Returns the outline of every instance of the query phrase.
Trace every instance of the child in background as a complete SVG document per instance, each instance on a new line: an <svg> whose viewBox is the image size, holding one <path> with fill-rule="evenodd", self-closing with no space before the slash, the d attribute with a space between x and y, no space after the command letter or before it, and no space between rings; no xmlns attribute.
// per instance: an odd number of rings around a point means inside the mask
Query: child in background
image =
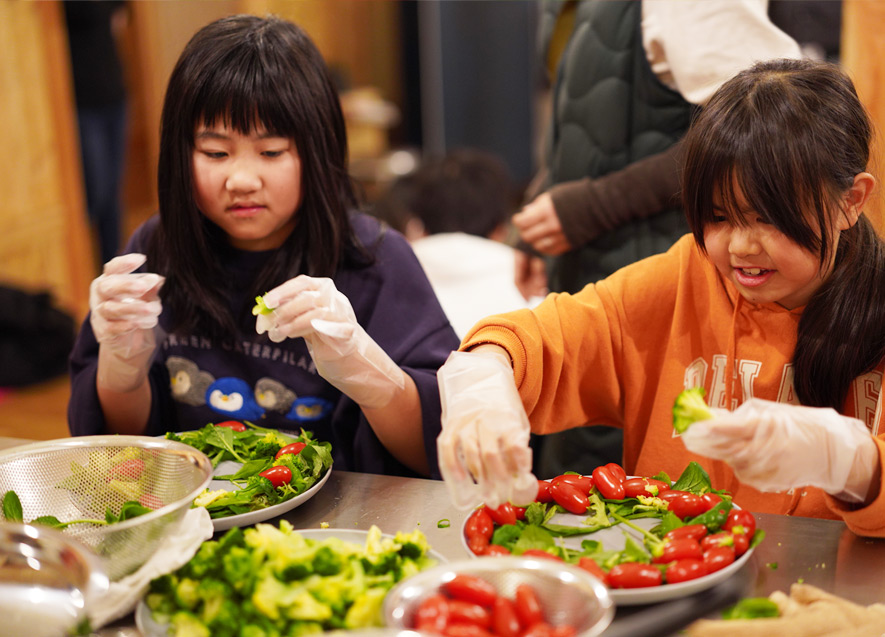
<svg viewBox="0 0 885 637"><path fill-rule="evenodd" d="M535 305L541 298L525 299L515 285L515 250L503 242L507 232L507 223L516 208L518 197L517 189L506 165L498 156L478 149L462 148L451 151L444 156L423 161L416 171L395 181L375 206L375 214L407 237L413 248L458 336L463 337L478 320L487 316Z"/></svg>
<svg viewBox="0 0 885 637"><path fill-rule="evenodd" d="M885 247L862 211L876 183L868 171L872 126L849 78L835 65L813 61L778 60L755 65L724 84L693 124L685 139L683 199L691 232L666 253L633 264L575 294L551 294L538 308L488 318L476 326L439 372L444 427L438 443L442 472L457 506L531 501L537 491L528 444L530 431L541 434L598 422L624 428L627 474L678 476L692 459L707 469L713 484L732 493L737 504L752 511L842 519L859 535L885 536L885 492L882 488L881 451L885 445L881 405L885 332ZM672 427L672 405L682 389L703 385L710 405L723 411L676 437ZM588 474L594 467L573 467Z"/></svg>
<svg viewBox="0 0 885 637"><path fill-rule="evenodd" d="M436 371L458 341L407 241L356 210L357 202L346 167L347 143L338 97L320 53L301 29L285 20L242 15L217 20L198 31L185 48L171 76L163 109L159 169L159 213L135 232L123 256L111 260L90 288L90 313L72 353L72 394L68 412L71 434L125 433L155 435L233 419L281 429L312 429L317 439L331 442L336 469L423 476L438 475L434 444L440 427ZM256 296L263 296L270 313L253 316Z"/></svg>

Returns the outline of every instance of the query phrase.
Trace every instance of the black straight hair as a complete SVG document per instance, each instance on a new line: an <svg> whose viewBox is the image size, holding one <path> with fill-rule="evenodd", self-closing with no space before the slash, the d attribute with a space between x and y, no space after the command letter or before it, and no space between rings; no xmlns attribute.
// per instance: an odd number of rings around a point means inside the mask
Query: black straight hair
<svg viewBox="0 0 885 637"><path fill-rule="evenodd" d="M349 215L357 205L357 197L347 169L347 139L338 95L324 59L304 31L292 23L273 16L234 15L214 21L200 29L187 43L170 76L162 112L158 176L160 226L148 249L148 267L167 277L162 292L163 303L172 310L175 331L194 331L224 343L231 343L249 315L235 316L230 308L222 259L227 247L226 234L196 208L192 165L196 129L201 125L224 124L246 135L262 127L272 135L293 139L302 164L302 201L297 212L297 226L281 247L270 256L256 278L251 292L255 297L299 274L331 277L344 262L365 263L370 259L354 237Z"/></svg>
<svg viewBox="0 0 885 637"><path fill-rule="evenodd" d="M845 210L845 195L857 174L868 170L873 127L850 78L836 64L809 60L782 59L758 63L725 83L702 109L684 138L683 151L682 198L689 224L698 245L704 250L704 227L723 213L730 224L744 223L737 204L736 186L740 189L751 208L791 240L819 256L822 269L832 255L832 221ZM806 305L800 320L794 359L794 389L803 405L842 409L851 384L858 376L875 368L885 358L885 247L868 219L861 214L856 224L840 234L832 273ZM713 209L714 193L719 193L724 211Z"/></svg>

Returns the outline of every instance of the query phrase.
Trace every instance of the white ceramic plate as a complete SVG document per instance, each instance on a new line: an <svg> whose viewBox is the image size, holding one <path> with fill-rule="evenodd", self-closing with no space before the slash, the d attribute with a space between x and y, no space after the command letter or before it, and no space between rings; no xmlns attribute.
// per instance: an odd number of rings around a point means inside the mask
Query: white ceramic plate
<svg viewBox="0 0 885 637"><path fill-rule="evenodd" d="M283 514L299 506L314 496L327 481L332 470L331 466L325 473L314 485L304 492L284 502L262 509L241 514L218 518L212 520L215 532L223 531L236 526L246 526L265 521ZM222 461L216 468L212 475L234 475L242 465L234 461ZM239 490L241 487L227 480L212 480L207 488L211 490L223 489L229 491Z"/></svg>
<svg viewBox="0 0 885 637"><path fill-rule="evenodd" d="M610 589L610 596L616 605L638 605L655 603L689 595L711 587L736 573L749 559L754 550L752 547L730 565L711 574L686 582L636 589ZM589 534L554 539L566 547L580 550L581 543L585 538L601 542L604 550L620 550L624 548L626 540L625 533L629 534L638 545L643 546L643 537L638 531L621 524ZM551 523L572 526L581 526L582 522L587 516L576 515L567 513L558 513L551 519ZM636 525L649 530L660 523L660 518L639 518L631 521ZM461 532L462 544L470 556L477 557L468 548L463 525ZM741 508L734 504L735 509Z"/></svg>
<svg viewBox="0 0 885 637"><path fill-rule="evenodd" d="M351 529L296 529L296 532L305 538L320 540L332 537L338 538L344 541L365 545L368 531ZM155 621L150 610L142 599L138 604L135 611L136 625L144 637L168 637L167 625ZM439 563L447 562L446 558L431 548L427 554ZM392 538L395 536L384 533L383 537ZM383 630L379 628L379 633Z"/></svg>

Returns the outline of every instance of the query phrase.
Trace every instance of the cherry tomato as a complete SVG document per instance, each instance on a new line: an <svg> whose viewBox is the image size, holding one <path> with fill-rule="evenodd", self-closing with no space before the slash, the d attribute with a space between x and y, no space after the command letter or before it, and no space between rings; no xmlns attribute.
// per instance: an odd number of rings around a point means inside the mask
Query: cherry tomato
<svg viewBox="0 0 885 637"><path fill-rule="evenodd" d="M517 520L524 520L526 512L526 507L522 507L513 505L513 508L515 512Z"/></svg>
<svg viewBox="0 0 885 637"><path fill-rule="evenodd" d="M608 573L607 582L611 588L636 588L656 586L661 585L662 581L661 571L657 568L648 564L640 563L621 563L612 567Z"/></svg>
<svg viewBox="0 0 885 637"><path fill-rule="evenodd" d="M711 510L716 506L723 501L722 497L718 494L710 492L701 495L702 500L706 503L708 507L707 510Z"/></svg>
<svg viewBox="0 0 885 637"><path fill-rule="evenodd" d="M506 547L496 544L488 544L480 555L491 556L506 555L510 555L511 553Z"/></svg>
<svg viewBox="0 0 885 637"><path fill-rule="evenodd" d="M475 603L459 599L448 599L449 613L449 626L455 623L462 623L473 624L481 627L487 629L491 627L491 611L483 606Z"/></svg>
<svg viewBox="0 0 885 637"><path fill-rule="evenodd" d="M577 630L572 626L568 624L563 624L553 628L552 637L575 637L577 634Z"/></svg>
<svg viewBox="0 0 885 637"><path fill-rule="evenodd" d="M494 524L492 519L488 512L487 507L483 506L475 510L468 518L465 524L465 535L469 540L474 537L480 537L485 539L487 544L492 535L494 530Z"/></svg>
<svg viewBox="0 0 885 637"><path fill-rule="evenodd" d="M635 498L640 495L649 497L658 496L665 491L669 490L669 485L662 481L653 478L636 477L627 479L624 483L625 493L625 497L631 498Z"/></svg>
<svg viewBox="0 0 885 637"><path fill-rule="evenodd" d="M545 480L538 480L538 492L535 499L537 502L544 503L548 503L552 501L552 496L550 492L550 483Z"/></svg>
<svg viewBox="0 0 885 637"><path fill-rule="evenodd" d="M708 572L712 573L721 569L733 563L735 559L735 552L733 547L729 546L722 546L712 548L704 552L703 559L707 566Z"/></svg>
<svg viewBox="0 0 885 637"><path fill-rule="evenodd" d="M515 590L514 597L516 612L522 626L529 627L544 621L544 617L540 601L533 587L528 584L522 583L517 586Z"/></svg>
<svg viewBox="0 0 885 637"><path fill-rule="evenodd" d="M587 556L583 556L579 558L577 566L595 576L601 581L605 583L607 579L607 574L598 564L595 560Z"/></svg>
<svg viewBox="0 0 885 637"><path fill-rule="evenodd" d="M490 607L494 604L495 600L498 596L495 587L487 581L479 577L470 574L462 573L458 573L453 579L446 582L440 587L443 592L453 599L458 599L478 604L483 606Z"/></svg>
<svg viewBox="0 0 885 637"><path fill-rule="evenodd" d="M234 421L226 421L219 423L214 424L217 427L222 427L229 428L235 431L239 432L246 431L247 427L244 423L238 421Z"/></svg>
<svg viewBox="0 0 885 637"><path fill-rule="evenodd" d="M593 487L593 482L592 477L575 474L562 474L551 479L551 483L563 482L567 482L575 485L583 494L588 495Z"/></svg>
<svg viewBox="0 0 885 637"><path fill-rule="evenodd" d="M723 526L723 530L729 531L735 534L741 533L740 529L743 528L743 533L751 539L755 533L756 527L756 520L752 513L745 509L731 509Z"/></svg>
<svg viewBox="0 0 885 637"><path fill-rule="evenodd" d="M492 545L490 544L489 539L478 535L475 535L467 538L468 549L475 555L484 555L488 553Z"/></svg>
<svg viewBox="0 0 885 637"><path fill-rule="evenodd" d="M415 629L421 632L442 633L448 623L449 613L449 604L447 599L441 594L436 593L427 598L420 603L415 613Z"/></svg>
<svg viewBox="0 0 885 637"><path fill-rule="evenodd" d="M444 629L443 634L447 637L494 637L493 633L481 626L470 623L451 623Z"/></svg>
<svg viewBox="0 0 885 637"><path fill-rule="evenodd" d="M568 482L561 481L559 482L551 482L550 491L554 501L571 513L579 515L585 514L589 506L589 501L588 496L580 491L580 489L573 484Z"/></svg>
<svg viewBox="0 0 885 637"><path fill-rule="evenodd" d="M698 578L708 574L707 567L703 559L685 559L672 562L667 566L665 575L667 582L671 584L683 582Z"/></svg>
<svg viewBox="0 0 885 637"><path fill-rule="evenodd" d="M692 538L686 537L678 539L665 541L661 555L654 557L652 561L656 563L666 564L674 561L688 559L697 559L699 560L703 558L703 551L699 542Z"/></svg>
<svg viewBox="0 0 885 637"><path fill-rule="evenodd" d="M523 633L522 637L554 637L554 628L545 622L541 621L531 626Z"/></svg>
<svg viewBox="0 0 885 637"><path fill-rule="evenodd" d="M524 557L532 557L546 559L559 562L563 561L561 557L541 549L526 549L521 555Z"/></svg>
<svg viewBox="0 0 885 637"><path fill-rule="evenodd" d="M743 533L736 533L732 534L733 544L736 558L741 556L749 549L750 537Z"/></svg>
<svg viewBox="0 0 885 637"><path fill-rule="evenodd" d="M714 548L725 546L730 547L734 547L734 538L730 532L721 531L704 537L701 541L702 548L705 552Z"/></svg>
<svg viewBox="0 0 885 637"><path fill-rule="evenodd" d="M282 455L289 454L297 455L306 447L306 443L300 441L291 443L283 447L279 450L275 456L276 459L280 458Z"/></svg>
<svg viewBox="0 0 885 637"><path fill-rule="evenodd" d="M495 508L493 508L486 506L487 511L494 523L500 526L511 524L516 524L517 516L514 506L510 502L506 502Z"/></svg>
<svg viewBox="0 0 885 637"><path fill-rule="evenodd" d="M259 475L268 479L272 484L276 488L291 482L292 476L291 470L287 467L283 465L271 467L259 473Z"/></svg>
<svg viewBox="0 0 885 637"><path fill-rule="evenodd" d="M691 538L699 542L707 535L708 530L705 524L692 524L672 529L664 537L665 540L670 540L682 538Z"/></svg>
<svg viewBox="0 0 885 637"><path fill-rule="evenodd" d="M668 500L668 508L678 517L683 520L695 517L702 514L706 511L706 505L702 499L698 495L690 493L685 493L679 497Z"/></svg>
<svg viewBox="0 0 885 637"><path fill-rule="evenodd" d="M139 503L144 507L156 510L164 506L164 502L157 496L152 494L142 494L138 499Z"/></svg>
<svg viewBox="0 0 885 637"><path fill-rule="evenodd" d="M689 494L689 492L681 490L668 490L663 493L659 494L659 498L667 502L680 497L685 494Z"/></svg>
<svg viewBox="0 0 885 637"><path fill-rule="evenodd" d="M521 625L516 610L514 602L505 597L497 596L493 604L492 613L492 627L494 634L500 637L517 637L521 631Z"/></svg>
<svg viewBox="0 0 885 637"><path fill-rule="evenodd" d="M611 462L606 464L605 466L610 472L615 479L622 483L626 482L627 476L626 471L619 464Z"/></svg>
<svg viewBox="0 0 885 637"><path fill-rule="evenodd" d="M592 473L593 483L604 499L622 500L625 496L625 491L624 484L615 477L607 466L599 466L594 469Z"/></svg>

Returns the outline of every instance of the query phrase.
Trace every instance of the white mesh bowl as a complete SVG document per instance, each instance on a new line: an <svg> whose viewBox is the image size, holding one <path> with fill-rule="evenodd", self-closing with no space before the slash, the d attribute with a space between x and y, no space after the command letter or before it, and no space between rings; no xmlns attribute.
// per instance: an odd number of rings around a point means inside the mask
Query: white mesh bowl
<svg viewBox="0 0 885 637"><path fill-rule="evenodd" d="M563 562L512 556L500 556L450 562L422 571L400 582L385 597L384 614L387 627L402 630L414 630L414 614L422 600L438 592L442 584L451 580L459 573L470 574L484 579L493 585L499 594L513 599L517 586L524 583L530 584L536 592L548 623L554 626L569 624L575 628L578 637L593 637L600 634L613 621L614 605L604 584L588 572Z"/></svg>
<svg viewBox="0 0 885 637"><path fill-rule="evenodd" d="M29 523L40 516L53 516L62 522L83 519L104 519L108 509L118 515L124 502L136 500L153 511L131 519L106 525L73 524L62 532L77 539L104 559L108 576L115 581L136 570L150 558L167 535L184 515L197 495L206 488L212 477L211 461L202 453L183 443L146 436L103 435L79 437L27 444L0 452L0 497L12 489L21 500L24 522Z"/></svg>

